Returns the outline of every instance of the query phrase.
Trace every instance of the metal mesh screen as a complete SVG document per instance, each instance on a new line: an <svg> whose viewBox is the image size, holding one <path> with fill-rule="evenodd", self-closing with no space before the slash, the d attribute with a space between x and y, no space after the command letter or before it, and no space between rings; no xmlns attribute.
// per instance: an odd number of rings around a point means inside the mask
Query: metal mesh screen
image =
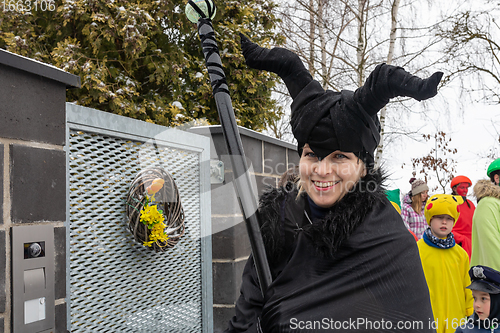
<svg viewBox="0 0 500 333"><path fill-rule="evenodd" d="M70 129L68 146L69 174L69 229L70 295L71 332L202 332L202 287L200 231L200 158L198 153L171 147L159 146L98 134ZM135 242L127 226L124 201L129 185L138 171L151 166L162 167L173 176L178 187L185 214L186 233L176 246L164 253L156 253Z"/></svg>

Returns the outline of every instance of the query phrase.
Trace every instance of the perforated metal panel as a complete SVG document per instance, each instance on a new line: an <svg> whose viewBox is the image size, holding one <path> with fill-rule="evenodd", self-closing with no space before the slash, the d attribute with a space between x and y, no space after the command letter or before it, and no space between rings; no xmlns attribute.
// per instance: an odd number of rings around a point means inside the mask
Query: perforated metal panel
<svg viewBox="0 0 500 333"><path fill-rule="evenodd" d="M80 125L75 120L68 122L69 212L69 250L70 326L72 332L209 332L211 320L211 289L211 276L207 267L211 244L206 242L206 229L207 198L202 159L207 147L193 151L193 146L183 147L182 143L165 141L156 137L154 141L148 142L141 135L134 141L132 133L119 133L119 129L130 127L122 122L134 122L134 131L157 133L160 127L80 107L77 112L92 112L92 126L83 123L81 114L71 114L72 105L68 110L68 117L80 118ZM131 182L139 170L153 166L162 167L172 175L178 187L185 215L185 235L175 247L163 253L156 253L135 242L127 226L124 200ZM101 131L95 127L96 116L101 116L109 126L103 126ZM186 142L183 136L192 134L183 132L176 138Z"/></svg>

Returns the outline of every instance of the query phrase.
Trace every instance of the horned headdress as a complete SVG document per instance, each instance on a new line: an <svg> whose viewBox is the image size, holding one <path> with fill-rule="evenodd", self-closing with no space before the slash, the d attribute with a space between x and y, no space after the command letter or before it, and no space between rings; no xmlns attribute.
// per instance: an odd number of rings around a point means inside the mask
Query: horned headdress
<svg viewBox="0 0 500 333"><path fill-rule="evenodd" d="M271 49L263 48L252 42L245 36L240 33L242 50L248 66L252 68L273 72L279 75L286 85L293 100L291 107L292 113L291 124L293 134L298 143L299 155L306 142L320 159L337 150L354 153L369 163L373 163L375 150L380 141L380 123L376 114L393 98L399 96L411 97L419 101L434 97L437 93L437 87L444 73L438 71L425 80L406 72L403 68L385 64L379 64L369 76L364 85L354 91L344 90L337 92L323 89L319 82L314 79L296 54L284 48L275 48Z"/></svg>

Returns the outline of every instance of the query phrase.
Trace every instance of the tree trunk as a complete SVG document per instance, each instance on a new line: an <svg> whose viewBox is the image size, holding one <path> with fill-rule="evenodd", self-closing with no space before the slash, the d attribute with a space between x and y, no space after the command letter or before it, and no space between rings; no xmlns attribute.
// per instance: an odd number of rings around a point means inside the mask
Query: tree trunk
<svg viewBox="0 0 500 333"><path fill-rule="evenodd" d="M366 36L366 19L367 15L366 10L369 0L358 0L358 18L357 16L358 24L358 39L356 52L357 56L358 87L362 85L364 81L365 63Z"/></svg>
<svg viewBox="0 0 500 333"><path fill-rule="evenodd" d="M395 43L397 36L397 17L400 1L401 0L394 0L391 9L391 22L390 41L386 64L392 64L393 55L394 53ZM376 151L375 162L375 166L378 167L380 166L380 162L383 154L384 144L385 129L386 119L387 106L384 106L379 114L381 127L380 142L378 146Z"/></svg>
<svg viewBox="0 0 500 333"><path fill-rule="evenodd" d="M309 71L313 77L315 72L314 65L314 55L315 49L314 42L315 36L316 20L314 8L314 0L310 0L309 3L309 17L310 15L309 22L309 53L308 66Z"/></svg>
<svg viewBox="0 0 500 333"><path fill-rule="evenodd" d="M324 17L324 5L326 0L319 0L318 7L318 18L317 16L318 33L320 38L321 46L321 64L322 84L323 88L327 89L328 81L328 72L326 60L327 59L326 48L326 38L324 28L325 30Z"/></svg>

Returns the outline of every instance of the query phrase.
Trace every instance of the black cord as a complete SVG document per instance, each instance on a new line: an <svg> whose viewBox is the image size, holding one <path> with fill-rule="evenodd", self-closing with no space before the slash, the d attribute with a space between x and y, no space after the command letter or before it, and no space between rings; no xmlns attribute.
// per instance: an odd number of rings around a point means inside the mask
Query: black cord
<svg viewBox="0 0 500 333"><path fill-rule="evenodd" d="M200 34L200 38L203 49L205 53L205 59L206 65L208 69L208 73L217 75L221 78L217 79L211 80L212 89L214 95L219 92L223 92L229 94L229 90L227 88L227 83L224 71L221 63L217 62L209 62L208 60L211 55L215 53L220 56L212 26L210 19L205 18L201 18L199 21L198 31L204 25L208 25L212 27L211 32L204 34Z"/></svg>

